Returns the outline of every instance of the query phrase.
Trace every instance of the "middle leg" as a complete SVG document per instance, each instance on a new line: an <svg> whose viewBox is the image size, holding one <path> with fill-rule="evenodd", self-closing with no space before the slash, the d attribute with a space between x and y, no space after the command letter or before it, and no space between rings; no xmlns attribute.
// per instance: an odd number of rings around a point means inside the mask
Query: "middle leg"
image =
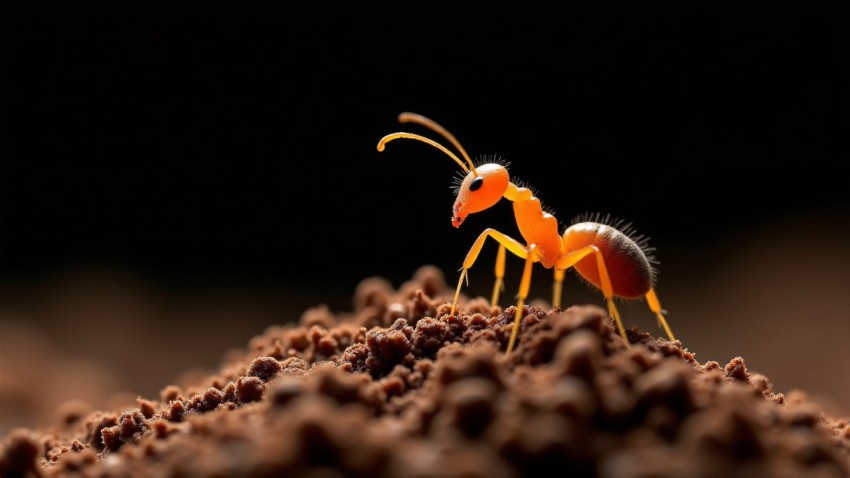
<svg viewBox="0 0 850 478"><path fill-rule="evenodd" d="M560 269L554 268L554 273L553 296L552 303L553 307L560 307L562 296L562 288L565 275L565 269Z"/></svg>

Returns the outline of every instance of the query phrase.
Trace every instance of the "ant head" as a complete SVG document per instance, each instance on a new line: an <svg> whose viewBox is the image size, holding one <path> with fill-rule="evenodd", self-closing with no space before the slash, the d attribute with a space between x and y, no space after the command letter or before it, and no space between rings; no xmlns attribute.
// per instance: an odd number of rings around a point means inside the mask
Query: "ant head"
<svg viewBox="0 0 850 478"><path fill-rule="evenodd" d="M439 134L449 141L461 154L464 160L462 160L444 146L430 139L413 133L399 132L384 136L379 142L377 146L378 151L383 151L387 142L402 138L417 140L430 145L440 150L452 159L466 174L459 187L453 209L452 224L458 228L467 215L487 209L497 203L507 189L509 182L509 176L505 166L494 163L489 163L476 167L465 150L453 135L440 125L425 117L414 113L404 112L399 115L398 120L403 123L415 123L426 127Z"/></svg>
<svg viewBox="0 0 850 478"><path fill-rule="evenodd" d="M507 169L501 164L489 163L479 166L467 174L459 186L453 208L452 225L457 228L463 222L467 215L485 210L496 204L501 198L507 189L510 179Z"/></svg>

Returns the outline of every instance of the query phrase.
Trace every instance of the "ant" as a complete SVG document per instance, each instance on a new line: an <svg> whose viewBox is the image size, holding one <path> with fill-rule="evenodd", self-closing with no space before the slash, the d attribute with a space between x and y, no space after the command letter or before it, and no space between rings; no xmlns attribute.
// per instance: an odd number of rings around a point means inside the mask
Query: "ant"
<svg viewBox="0 0 850 478"><path fill-rule="evenodd" d="M661 305L653 287L655 277L654 260L643 236L634 237L630 226L622 227L620 222L612 224L597 215L567 227L563 234L558 232L558 221L553 215L543 210L541 203L532 190L512 183L505 165L494 163L474 165L466 151L452 134L434 121L419 114L404 112L398 116L399 123L414 123L428 128L450 142L463 156L465 163L444 146L428 138L412 133L398 132L387 135L378 141L377 150L383 152L387 143L400 138L421 141L440 150L454 160L466 174L459 185L453 208L452 225L457 229L468 215L488 209L502 198L512 201L516 222L525 244L491 227L483 231L467 253L454 296L450 315L454 315L462 285L488 237L499 242L495 270L496 279L490 303L497 305L500 292L503 288L506 250L525 261L520 284L514 322L506 352L511 353L515 343L524 305L530 288L532 266L536 261L548 269L554 269L553 307L559 307L565 271L572 267L585 280L603 292L609 313L626 345L630 345L613 297L636 299L643 297L671 341L675 339L664 317Z"/></svg>

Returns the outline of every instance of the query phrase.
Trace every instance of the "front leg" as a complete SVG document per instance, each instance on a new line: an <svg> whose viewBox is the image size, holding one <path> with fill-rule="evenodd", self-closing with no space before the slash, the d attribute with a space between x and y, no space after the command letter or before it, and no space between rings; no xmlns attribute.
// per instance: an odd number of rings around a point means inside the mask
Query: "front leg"
<svg viewBox="0 0 850 478"><path fill-rule="evenodd" d="M461 288L464 280L467 276L467 272L475 263L487 238L491 237L501 244L506 250L523 259L528 257L527 248L516 240L492 228L488 228L480 234L468 252L464 261L462 271L457 286L451 310L450 315L454 315Z"/></svg>
<svg viewBox="0 0 850 478"><path fill-rule="evenodd" d="M515 314L515 318L506 352L511 353L516 340L522 316L522 308L530 290L530 286L532 266L536 259L536 245L532 243L529 247L521 280Z"/></svg>
<svg viewBox="0 0 850 478"><path fill-rule="evenodd" d="M506 253L506 249L504 245L500 244L498 249L495 267L495 281L491 297L491 306L497 306L501 290L504 290L504 284L503 280L505 271Z"/></svg>

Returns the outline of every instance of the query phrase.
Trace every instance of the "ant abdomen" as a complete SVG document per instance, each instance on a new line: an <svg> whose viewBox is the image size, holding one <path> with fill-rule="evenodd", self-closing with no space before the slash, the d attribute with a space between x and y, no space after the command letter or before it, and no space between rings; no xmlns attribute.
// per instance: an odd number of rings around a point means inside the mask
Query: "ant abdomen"
<svg viewBox="0 0 850 478"><path fill-rule="evenodd" d="M603 257L610 279L614 295L627 299L642 298L649 292L653 284L654 271L651 263L652 259L646 254L650 251L645 249L645 241L640 238L636 240L629 237L628 231L622 231L612 226L596 222L580 222L567 228L563 235L563 241L567 250L576 250L592 245L599 249ZM589 255L576 263L574 268L581 276L597 288L602 288L595 255Z"/></svg>

